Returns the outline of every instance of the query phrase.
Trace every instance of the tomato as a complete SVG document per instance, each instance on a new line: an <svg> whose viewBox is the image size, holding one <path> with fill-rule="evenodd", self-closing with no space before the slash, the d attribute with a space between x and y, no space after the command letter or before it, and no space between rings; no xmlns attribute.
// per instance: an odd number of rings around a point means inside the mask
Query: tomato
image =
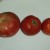
<svg viewBox="0 0 50 50"><path fill-rule="evenodd" d="M45 19L42 23L42 26L41 27L44 34L49 35L50 35L50 18Z"/></svg>
<svg viewBox="0 0 50 50"><path fill-rule="evenodd" d="M0 14L0 37L10 37L16 34L18 31L20 27L20 21L17 15L12 12L4 12Z"/></svg>
<svg viewBox="0 0 50 50"><path fill-rule="evenodd" d="M25 18L24 19L21 23L21 29L25 35L31 36L36 34L40 31L41 27L41 21L39 20L40 19L32 15L29 15Z"/></svg>

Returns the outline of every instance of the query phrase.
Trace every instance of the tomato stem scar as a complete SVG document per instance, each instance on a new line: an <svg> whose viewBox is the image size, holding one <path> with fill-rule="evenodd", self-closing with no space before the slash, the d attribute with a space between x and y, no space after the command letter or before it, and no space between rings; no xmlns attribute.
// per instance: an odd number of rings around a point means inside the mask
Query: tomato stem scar
<svg viewBox="0 0 50 50"><path fill-rule="evenodd" d="M35 25L37 25L37 22L33 20L32 23Z"/></svg>

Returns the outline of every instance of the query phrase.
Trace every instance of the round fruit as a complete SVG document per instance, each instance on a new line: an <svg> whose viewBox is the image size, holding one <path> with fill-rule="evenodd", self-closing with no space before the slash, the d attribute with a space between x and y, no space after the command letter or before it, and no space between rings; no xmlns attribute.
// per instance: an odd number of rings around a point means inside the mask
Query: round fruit
<svg viewBox="0 0 50 50"><path fill-rule="evenodd" d="M21 29L23 32L25 34L29 36L35 35L36 34L40 31L41 27L41 23L39 19L36 17L32 15L30 15L26 17L21 23Z"/></svg>
<svg viewBox="0 0 50 50"><path fill-rule="evenodd" d="M43 34L50 35L50 18L45 19L42 23L42 27L41 25L42 31L45 33Z"/></svg>
<svg viewBox="0 0 50 50"><path fill-rule="evenodd" d="M14 35L18 32L20 25L20 21L17 15L11 12L4 12L0 14L0 37L10 37Z"/></svg>

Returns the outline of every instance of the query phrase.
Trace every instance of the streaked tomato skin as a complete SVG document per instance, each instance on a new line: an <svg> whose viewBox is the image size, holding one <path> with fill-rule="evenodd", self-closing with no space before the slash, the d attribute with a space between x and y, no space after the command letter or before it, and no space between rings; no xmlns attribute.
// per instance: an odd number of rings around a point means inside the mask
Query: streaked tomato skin
<svg viewBox="0 0 50 50"><path fill-rule="evenodd" d="M25 35L31 36L36 34L40 31L41 27L41 21L36 17L32 15L27 16L26 19L25 17L21 23L21 29Z"/></svg>
<svg viewBox="0 0 50 50"><path fill-rule="evenodd" d="M0 37L10 37L15 35L18 31L20 27L20 21L18 17L15 13L11 12L4 12L0 14Z"/></svg>
<svg viewBox="0 0 50 50"><path fill-rule="evenodd" d="M41 30L42 28L43 33L50 36L50 18L48 18L46 19L42 22Z"/></svg>

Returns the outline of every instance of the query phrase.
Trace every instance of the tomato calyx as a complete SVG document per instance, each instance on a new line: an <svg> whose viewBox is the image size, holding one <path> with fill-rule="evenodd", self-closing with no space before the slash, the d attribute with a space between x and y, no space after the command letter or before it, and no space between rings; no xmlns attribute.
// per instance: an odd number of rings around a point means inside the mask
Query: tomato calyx
<svg viewBox="0 0 50 50"><path fill-rule="evenodd" d="M37 25L37 22L34 20L33 19L32 24Z"/></svg>
<svg viewBox="0 0 50 50"><path fill-rule="evenodd" d="M3 23L1 22L6 22L8 20L4 18L0 18L0 22Z"/></svg>

